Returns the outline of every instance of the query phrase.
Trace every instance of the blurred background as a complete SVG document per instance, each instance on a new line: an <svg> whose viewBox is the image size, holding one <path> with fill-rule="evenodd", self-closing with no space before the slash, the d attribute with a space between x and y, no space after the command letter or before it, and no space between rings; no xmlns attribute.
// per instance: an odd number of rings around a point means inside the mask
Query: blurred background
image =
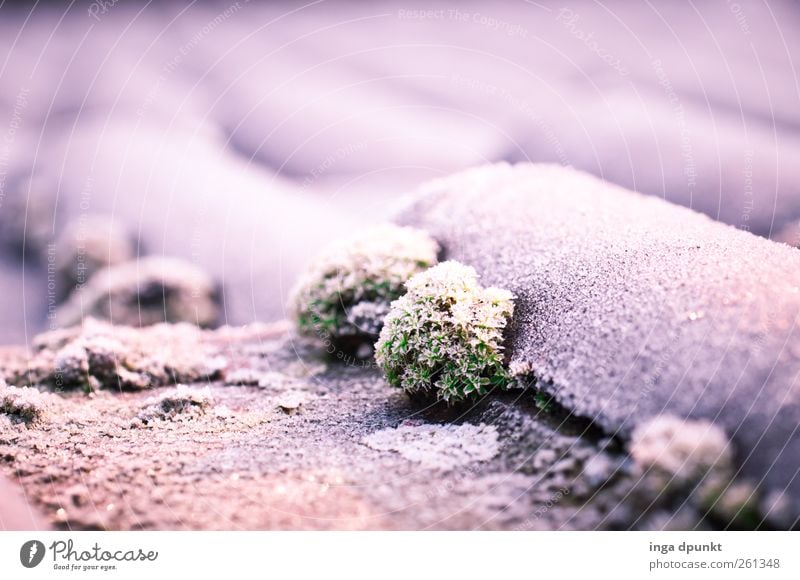
<svg viewBox="0 0 800 580"><path fill-rule="evenodd" d="M127 324L185 320L208 326L283 319L286 293L307 261L328 242L391 215L402 195L428 180L482 163L533 161L571 165L621 185L689 207L737 228L795 246L800 238L800 82L795 62L800 53L800 7L793 1L537 2L314 1L310 2L155 2L100 0L88 3L0 3L0 343L28 343L37 332L73 323L88 314Z"/></svg>

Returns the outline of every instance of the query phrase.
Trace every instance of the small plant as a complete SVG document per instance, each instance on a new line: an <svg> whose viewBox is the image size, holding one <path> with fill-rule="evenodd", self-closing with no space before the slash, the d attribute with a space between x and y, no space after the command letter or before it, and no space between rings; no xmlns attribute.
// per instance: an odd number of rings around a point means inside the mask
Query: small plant
<svg viewBox="0 0 800 580"><path fill-rule="evenodd" d="M406 283L407 293L393 303L376 346L376 360L383 368L388 382L412 394L435 394L437 398L450 402L455 402L474 396L485 394L490 387L506 387L512 378L503 363L503 332L513 313L513 296L506 290L480 287L475 269L449 260L415 276Z"/></svg>
<svg viewBox="0 0 800 580"><path fill-rule="evenodd" d="M379 333L391 302L405 293L404 283L415 274L437 263L438 244L424 232L412 228L385 225L373 228L357 236L334 245L314 262L292 292L289 305L290 311L302 334L315 336L329 346L335 344L335 348L355 351L360 345L373 343Z"/></svg>

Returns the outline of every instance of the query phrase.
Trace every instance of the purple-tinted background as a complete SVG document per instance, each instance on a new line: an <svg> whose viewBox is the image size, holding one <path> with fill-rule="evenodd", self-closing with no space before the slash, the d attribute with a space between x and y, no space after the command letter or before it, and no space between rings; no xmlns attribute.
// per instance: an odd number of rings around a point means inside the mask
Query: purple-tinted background
<svg viewBox="0 0 800 580"><path fill-rule="evenodd" d="M48 238L82 213L109 213L137 232L149 253L183 257L203 267L224 283L226 320L232 324L282 318L286 291L305 262L327 241L390 215L399 195L423 181L484 162L530 160L571 164L623 185L697 209L721 221L772 238L796 240L800 210L800 85L794 62L800 52L800 12L794 2L502 2L232 2L185 3L118 2L0 6L0 219L17 207L28 232L43 223ZM28 247L24 255L11 240L0 257L0 342L25 342L47 326L51 309L46 253Z"/></svg>

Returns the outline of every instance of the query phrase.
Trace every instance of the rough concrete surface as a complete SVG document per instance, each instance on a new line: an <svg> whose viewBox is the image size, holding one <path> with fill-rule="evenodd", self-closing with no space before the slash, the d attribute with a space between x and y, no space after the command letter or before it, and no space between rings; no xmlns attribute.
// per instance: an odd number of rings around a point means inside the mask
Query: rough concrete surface
<svg viewBox="0 0 800 580"><path fill-rule="evenodd" d="M399 221L428 230L443 246L448 257L475 267L483 283L504 287L516 295L516 311L508 349L512 373L533 378L564 407L602 427L607 433L627 437L633 427L648 417L666 412L682 418L707 418L722 426L735 443L740 475L767 493L786 491L792 497L794 514L800 505L800 389L797 378L800 371L800 255L796 250L714 222L692 211L628 191L580 172L555 166L501 164L472 170L430 184Z"/></svg>
<svg viewBox="0 0 800 580"><path fill-rule="evenodd" d="M165 325L148 329L119 329L118 342L136 351L144 337L157 330L176 349L202 349L223 364L218 378L124 392L113 379L102 382L89 394L77 390L56 392L43 383L38 390L1 386L0 390L0 471L19 482L31 509L42 512L50 525L63 529L535 529L698 528L738 526L698 507L687 488L665 493L629 459L622 446L593 427L552 410L540 410L529 392L497 393L471 405L450 408L413 401L387 385L375 368L332 360L282 325L211 331ZM46 336L37 340L44 351L63 341ZM23 350L3 353L25 365ZM42 350L30 354L33 367L42 364ZM92 341L77 331L72 340ZM758 525L774 527L765 517ZM0 512L4 519L9 506L2 505Z"/></svg>

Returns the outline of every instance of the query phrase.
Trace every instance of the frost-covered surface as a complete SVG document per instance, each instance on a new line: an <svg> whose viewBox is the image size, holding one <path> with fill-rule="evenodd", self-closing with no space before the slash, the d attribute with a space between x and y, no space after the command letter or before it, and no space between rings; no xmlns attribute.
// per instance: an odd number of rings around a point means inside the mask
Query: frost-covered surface
<svg viewBox="0 0 800 580"><path fill-rule="evenodd" d="M383 368L389 383L412 394L425 393L450 402L484 394L493 387L504 387L510 379L503 363L503 332L513 313L513 298L510 292L494 287L482 288L474 269L456 262L448 261L416 275L406 283L407 293L393 303L376 346L376 360Z"/></svg>
<svg viewBox="0 0 800 580"><path fill-rule="evenodd" d="M111 325L88 318L81 326L42 334L34 340L33 352L28 356L6 361L0 371L9 383L41 386L55 391L74 390L93 391L99 389L128 390L143 390L158 386L207 380L218 376L224 364L224 358L209 356L209 347L202 345L202 331L189 324L169 325L163 324L141 329Z"/></svg>
<svg viewBox="0 0 800 580"><path fill-rule="evenodd" d="M528 395L504 391L468 407L419 404L385 383L378 370L328 362L324 349L300 344L283 324L204 332L195 328L160 337L159 344L172 343L173 350L203 352L208 361L226 359L225 369L212 380L186 381L186 386L119 392L112 377L96 377L102 382L95 392L40 393L54 408L30 424L0 413L0 472L20 484L30 506L55 527L67 529L530 529L705 528L727 526L722 509L706 516L708 509L678 493L665 493L642 476L641 468L616 441L566 416L541 412ZM755 503L756 520L736 520L741 525L791 526L782 497L773 496L768 503ZM107 329L107 333L132 355L155 329ZM63 342L50 335L37 341L38 357L52 358ZM726 502L734 506L745 494L738 487ZM0 503L0 518L9 508Z"/></svg>
<svg viewBox="0 0 800 580"><path fill-rule="evenodd" d="M217 284L201 269L188 262L178 259L159 257L147 257L101 269L88 280L86 284L76 289L56 312L56 321L62 326L73 325L88 317L103 319L118 325L135 326L146 326L162 323L188 322L204 328L217 326L221 318L220 296Z"/></svg>
<svg viewBox="0 0 800 580"><path fill-rule="evenodd" d="M424 229L440 241L447 256L476 268L484 284L505 287L515 295L515 317L509 333L507 352L511 371L538 380L537 387L554 398L558 405L593 422L608 433L627 439L638 424L660 414L712 421L729 434L738 452L737 477L758 482L761 499L775 492L787 494L794 514L800 514L800 478L796 477L800 454L800 325L800 252L715 222L688 209L625 190L575 170L551 165L501 164L466 171L427 185L399 222Z"/></svg>
<svg viewBox="0 0 800 580"><path fill-rule="evenodd" d="M642 468L641 486L652 486L651 494L670 494L683 496L700 511L705 511L712 517L739 527L749 528L764 520L777 527L791 527L796 515L788 497L782 492L763 493L754 482L746 478L735 479L734 446L720 427L706 420L683 420L673 416L658 416L640 425L633 433L629 448L632 459Z"/></svg>
<svg viewBox="0 0 800 580"><path fill-rule="evenodd" d="M4 415L12 422L19 422L29 425L37 423L45 418L52 404L47 395L33 388L8 386L3 379L0 379L0 415Z"/></svg>
<svg viewBox="0 0 800 580"><path fill-rule="evenodd" d="M375 432L364 438L364 442L368 447L380 451L391 451L399 453L402 457L428 468L446 470L461 466L494 458L500 452L497 431L493 426L464 424L460 425L436 425L411 423Z"/></svg>
<svg viewBox="0 0 800 580"><path fill-rule="evenodd" d="M404 283L415 274L435 264L439 247L426 233L392 225L384 225L375 227L329 247L315 260L298 282L291 295L289 308L301 332L337 348L351 349L363 342L373 342L381 327L390 303L404 292Z"/></svg>
<svg viewBox="0 0 800 580"><path fill-rule="evenodd" d="M175 389L158 395L147 401L144 408L137 414L136 419L140 424L147 426L157 421L171 421L178 420L183 421L190 420L204 414L213 404L213 397L210 390L207 386L203 388L195 388L184 385L178 385Z"/></svg>

